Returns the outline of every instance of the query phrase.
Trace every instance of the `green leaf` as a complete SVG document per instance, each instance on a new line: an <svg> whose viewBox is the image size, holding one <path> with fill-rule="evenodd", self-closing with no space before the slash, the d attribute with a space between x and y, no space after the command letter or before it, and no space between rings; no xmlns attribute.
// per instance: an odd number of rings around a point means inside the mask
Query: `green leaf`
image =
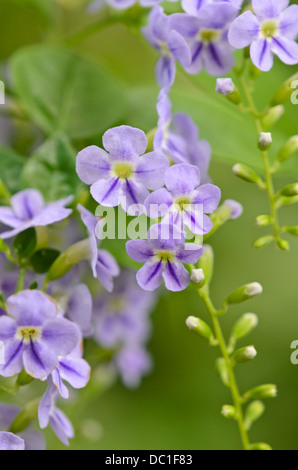
<svg viewBox="0 0 298 470"><path fill-rule="evenodd" d="M32 46L20 50L13 55L10 63L15 90L27 112L37 126L41 128L46 134L50 135L58 130L63 131L72 138L79 139L96 135L104 131L123 118L125 107L124 94L121 89L122 85L110 74L97 65L67 50L49 46Z"/></svg>
<svg viewBox="0 0 298 470"><path fill-rule="evenodd" d="M69 196L71 194L76 195L79 191L81 184L75 170L75 157L76 153L67 137L61 134L57 134L47 141L37 149L36 153L29 159L24 168L21 176L22 186L26 188L34 187L39 190L48 201L52 201Z"/></svg>
<svg viewBox="0 0 298 470"><path fill-rule="evenodd" d="M4 147L0 147L0 179L4 181L5 185L11 192L15 192L19 190L19 176L23 168L25 161L25 159L11 149Z"/></svg>
<svg viewBox="0 0 298 470"><path fill-rule="evenodd" d="M57 250L53 249L42 249L38 251L31 257L31 264L36 273L41 274L43 274L47 272L58 257L61 253Z"/></svg>
<svg viewBox="0 0 298 470"><path fill-rule="evenodd" d="M13 245L13 249L15 253L19 259L28 258L33 254L36 247L37 242L37 238L36 231L34 228L29 228L29 229L19 234L15 239Z"/></svg>

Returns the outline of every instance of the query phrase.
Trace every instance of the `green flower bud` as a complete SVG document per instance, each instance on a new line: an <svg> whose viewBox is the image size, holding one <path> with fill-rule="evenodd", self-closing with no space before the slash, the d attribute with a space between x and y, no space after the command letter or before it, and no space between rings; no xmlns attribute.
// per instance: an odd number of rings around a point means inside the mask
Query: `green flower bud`
<svg viewBox="0 0 298 470"><path fill-rule="evenodd" d="M216 92L223 95L227 97L228 100L234 104L239 105L242 101L240 92L232 80L233 79L227 78L218 78L216 84Z"/></svg>
<svg viewBox="0 0 298 470"><path fill-rule="evenodd" d="M23 369L19 375L18 374L17 383L20 386L25 386L31 383L34 379L34 378L26 373L24 369Z"/></svg>
<svg viewBox="0 0 298 470"><path fill-rule="evenodd" d="M186 325L189 329L190 330L194 332L201 337L207 339L211 342L213 343L215 340L213 334L209 325L197 317L191 316L186 319Z"/></svg>
<svg viewBox="0 0 298 470"><path fill-rule="evenodd" d="M258 144L259 149L263 151L269 150L272 144L272 134L269 132L262 132L259 137Z"/></svg>
<svg viewBox="0 0 298 470"><path fill-rule="evenodd" d="M256 172L246 165L242 164L235 164L233 168L233 173L240 178L247 182L252 183L259 184L257 185L263 186L264 184L262 180L258 174Z"/></svg>
<svg viewBox="0 0 298 470"><path fill-rule="evenodd" d="M272 384L265 384L267 385L262 385L252 389L246 392L244 396L245 400L252 399L261 399L276 398L277 396L277 389L276 385Z"/></svg>
<svg viewBox="0 0 298 470"><path fill-rule="evenodd" d="M262 118L262 126L265 131L269 131L280 118L281 118L285 111L285 109L283 105L277 105L269 110L267 114Z"/></svg>
<svg viewBox="0 0 298 470"><path fill-rule="evenodd" d="M230 386L230 382L229 375L227 368L226 363L224 358L219 358L218 360L217 358L216 365L217 371L224 385L228 387Z"/></svg>
<svg viewBox="0 0 298 470"><path fill-rule="evenodd" d="M252 346L248 346L243 348L242 348L235 351L232 357L232 361L237 364L245 363L250 361L254 359L256 357L257 353L256 349Z"/></svg>
<svg viewBox="0 0 298 470"><path fill-rule="evenodd" d="M225 418L230 419L237 420L237 412L235 407L230 405L224 405L221 411L221 413Z"/></svg>
<svg viewBox="0 0 298 470"><path fill-rule="evenodd" d="M290 245L288 241L284 239L278 239L277 242L277 246L283 251L289 251L290 249Z"/></svg>
<svg viewBox="0 0 298 470"><path fill-rule="evenodd" d="M264 414L265 410L265 405L260 401L253 401L248 407L245 414L245 426L248 431L251 429L253 423L255 422Z"/></svg>
<svg viewBox="0 0 298 470"><path fill-rule="evenodd" d="M252 313L246 313L236 322L232 330L231 337L231 339L237 341L245 337L249 334L257 327L258 323L258 318L256 314Z"/></svg>
<svg viewBox="0 0 298 470"><path fill-rule="evenodd" d="M60 255L52 265L46 277L47 283L58 279L62 277L71 269L80 262L84 260L89 260L91 256L91 250L89 238L77 243L69 248Z"/></svg>
<svg viewBox="0 0 298 470"><path fill-rule="evenodd" d="M203 270L204 269L192 269L191 272L190 278L193 283L197 285L201 285L203 284L205 280L205 276Z"/></svg>
<svg viewBox="0 0 298 470"><path fill-rule="evenodd" d="M291 97L293 92L292 83L297 80L298 80L298 72L292 76L282 84L282 85L275 95L272 101L273 106L286 103Z"/></svg>
<svg viewBox="0 0 298 470"><path fill-rule="evenodd" d="M28 403L14 420L9 430L10 432L15 433L13 434L19 433L26 429L31 423L33 421L37 418L39 402L40 402L40 398L38 398Z"/></svg>
<svg viewBox="0 0 298 470"><path fill-rule="evenodd" d="M290 138L282 148L279 153L278 156L278 161L281 163L285 161L298 151L298 135L295 135Z"/></svg>
<svg viewBox="0 0 298 470"><path fill-rule="evenodd" d="M155 135L157 131L157 128L155 128L153 129L147 133L147 142L148 140L147 148L146 152L150 152L153 151L154 145L154 141Z"/></svg>
<svg viewBox="0 0 298 470"><path fill-rule="evenodd" d="M257 217L256 221L258 226L261 227L266 227L272 224L272 220L271 216L267 215L261 215Z"/></svg>
<svg viewBox="0 0 298 470"><path fill-rule="evenodd" d="M272 451L272 450L271 446L265 443L255 443L257 444L253 444L250 446L250 450L255 451Z"/></svg>
<svg viewBox="0 0 298 470"><path fill-rule="evenodd" d="M243 286L238 289L231 294L230 295L226 300L227 305L228 304L236 304L241 303L249 299L258 295L262 294L263 290L262 286L259 283L255 282Z"/></svg>
<svg viewBox="0 0 298 470"><path fill-rule="evenodd" d="M280 195L288 197L291 197L298 196L298 183L294 183L286 186L280 191Z"/></svg>
<svg viewBox="0 0 298 470"><path fill-rule="evenodd" d="M286 227L287 234L288 233L294 236L298 236L298 226L290 226Z"/></svg>
<svg viewBox="0 0 298 470"><path fill-rule="evenodd" d="M274 237L269 235L270 236L265 236L258 239L253 243L253 247L257 249L259 249L263 248L267 246L274 241Z"/></svg>
<svg viewBox="0 0 298 470"><path fill-rule="evenodd" d="M214 255L212 247L208 245L204 245L204 252L200 259L198 263L199 269L202 269L205 277L205 283L209 284L211 282L213 274L214 262Z"/></svg>

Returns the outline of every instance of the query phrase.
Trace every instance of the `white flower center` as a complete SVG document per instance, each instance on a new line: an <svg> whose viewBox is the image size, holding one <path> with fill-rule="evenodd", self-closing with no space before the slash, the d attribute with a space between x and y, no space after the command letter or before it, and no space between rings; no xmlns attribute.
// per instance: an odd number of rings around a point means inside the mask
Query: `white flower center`
<svg viewBox="0 0 298 470"><path fill-rule="evenodd" d="M20 327L17 329L16 338L23 341L25 344L29 344L31 341L36 341L40 339L41 337L41 328L39 327L34 326L30 327L27 327L23 326L25 327Z"/></svg>
<svg viewBox="0 0 298 470"><path fill-rule="evenodd" d="M270 39L278 34L279 28L279 24L277 20L267 20L262 23L260 32L262 37L268 39Z"/></svg>

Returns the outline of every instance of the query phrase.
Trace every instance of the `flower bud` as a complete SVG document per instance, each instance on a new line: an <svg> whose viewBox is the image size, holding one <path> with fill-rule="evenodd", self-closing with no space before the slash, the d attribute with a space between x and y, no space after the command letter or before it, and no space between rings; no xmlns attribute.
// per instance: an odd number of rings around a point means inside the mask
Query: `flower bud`
<svg viewBox="0 0 298 470"><path fill-rule="evenodd" d="M295 184L288 185L281 189L280 193L283 196L289 197L298 196L298 183L293 183Z"/></svg>
<svg viewBox="0 0 298 470"><path fill-rule="evenodd" d="M253 345L236 350L233 355L232 359L234 363L239 364L248 362L252 360L256 357L257 353L257 352Z"/></svg>
<svg viewBox="0 0 298 470"><path fill-rule="evenodd" d="M257 249L259 249L263 248L267 246L274 241L274 237L270 235L269 236L265 236L258 239L253 243L253 247Z"/></svg>
<svg viewBox="0 0 298 470"><path fill-rule="evenodd" d="M272 451L272 450L271 446L265 443L257 443L255 444L251 444L250 446L250 450L255 451Z"/></svg>
<svg viewBox="0 0 298 470"><path fill-rule="evenodd" d="M296 152L298 151L298 135L295 135L290 138L282 148L279 153L278 156L278 161L281 163L285 161L289 158Z"/></svg>
<svg viewBox="0 0 298 470"><path fill-rule="evenodd" d="M192 269L191 272L190 278L193 283L197 284L201 284L203 283L205 279L205 275L204 274L203 269Z"/></svg>
<svg viewBox="0 0 298 470"><path fill-rule="evenodd" d="M229 374L227 368L226 363L224 358L218 358L216 362L216 367L219 375L224 385L228 387L230 386Z"/></svg>
<svg viewBox="0 0 298 470"><path fill-rule="evenodd" d="M269 110L267 114L262 118L262 126L265 131L269 131L280 118L281 118L285 111L285 109L283 105L277 105Z"/></svg>
<svg viewBox="0 0 298 470"><path fill-rule="evenodd" d="M249 431L253 423L257 421L263 414L265 411L265 405L260 401L253 401L248 407L245 414L245 424L246 430L248 430Z"/></svg>
<svg viewBox="0 0 298 470"><path fill-rule="evenodd" d="M283 251L289 251L290 249L290 245L288 241L284 239L278 239L277 242L277 246Z"/></svg>
<svg viewBox="0 0 298 470"><path fill-rule="evenodd" d="M62 277L71 269L77 264L82 261L90 259L91 255L91 250L89 238L77 243L66 250L60 255L52 265L47 275L46 280L49 282L58 279Z"/></svg>
<svg viewBox="0 0 298 470"><path fill-rule="evenodd" d="M269 132L262 132L259 137L258 144L259 149L263 151L268 150L269 150L271 146L273 141L272 138L272 134Z"/></svg>
<svg viewBox="0 0 298 470"><path fill-rule="evenodd" d="M243 213L243 206L238 202L234 200L229 199L224 201L223 205L228 207L232 210L231 211L230 219L234 220L240 218Z"/></svg>
<svg viewBox="0 0 298 470"><path fill-rule="evenodd" d="M298 226L290 226L286 227L287 234L288 233L294 236L298 236Z"/></svg>
<svg viewBox="0 0 298 470"><path fill-rule="evenodd" d="M226 300L227 305L228 304L236 304L241 303L255 296L262 294L263 290L262 286L259 283L255 282L256 283L251 283L243 286L238 289L231 294L230 295Z"/></svg>
<svg viewBox="0 0 298 470"><path fill-rule="evenodd" d="M233 173L237 176L245 181L250 183L254 183L259 185L263 185L263 182L259 175L256 172L246 165L242 164L237 164L233 166Z"/></svg>
<svg viewBox="0 0 298 470"><path fill-rule="evenodd" d="M25 406L22 410L17 416L13 422L10 428L10 432L14 433L14 434L22 432L24 430L37 418L38 410L40 399L36 399L25 405Z"/></svg>
<svg viewBox="0 0 298 470"><path fill-rule="evenodd" d="M193 316L191 316L186 319L186 325L189 329L197 334L201 337L213 342L214 341L214 337L212 332L210 328L205 322L198 318Z"/></svg>
<svg viewBox="0 0 298 470"><path fill-rule="evenodd" d="M272 220L271 216L267 215L261 215L257 217L256 221L258 226L260 227L264 227L268 226L272 224Z"/></svg>
<svg viewBox="0 0 298 470"><path fill-rule="evenodd" d="M157 128L154 128L148 132L146 136L147 138L147 147L146 152L148 153L153 151L154 147L154 141L157 130Z"/></svg>
<svg viewBox="0 0 298 470"><path fill-rule="evenodd" d="M205 277L205 281L208 285L211 282L213 274L214 260L214 255L212 247L208 245L204 245L204 252L200 259L199 260L198 265L201 270L202 268Z"/></svg>
<svg viewBox="0 0 298 470"><path fill-rule="evenodd" d="M224 417L228 419L232 419L237 420L237 412L235 407L230 405L224 405L222 409L221 413Z"/></svg>
<svg viewBox="0 0 298 470"><path fill-rule="evenodd" d="M219 78L221 79L217 79L216 86L216 92L225 96L233 103L237 105L241 104L241 95L238 89L235 85L231 78Z"/></svg>
<svg viewBox="0 0 298 470"><path fill-rule="evenodd" d="M298 80L298 72L292 76L282 84L282 85L275 95L272 101L272 106L276 105L283 104L290 99L291 96L293 92L292 83L297 80Z"/></svg>
<svg viewBox="0 0 298 470"><path fill-rule="evenodd" d="M277 389L276 385L272 384L265 384L267 385L262 385L250 390L246 392L244 396L245 400L252 399L261 399L276 398L277 396Z"/></svg>
<svg viewBox="0 0 298 470"><path fill-rule="evenodd" d="M256 314L252 313L246 313L236 322L232 330L231 338L237 341L245 337L249 334L257 327L258 323L258 318Z"/></svg>

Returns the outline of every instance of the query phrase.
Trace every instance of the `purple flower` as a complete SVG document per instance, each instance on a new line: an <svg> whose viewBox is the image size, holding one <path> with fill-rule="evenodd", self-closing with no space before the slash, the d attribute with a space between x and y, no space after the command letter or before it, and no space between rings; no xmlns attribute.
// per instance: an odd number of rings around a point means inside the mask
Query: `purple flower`
<svg viewBox="0 0 298 470"><path fill-rule="evenodd" d="M191 55L191 62L189 66L185 67L187 72L191 74L199 74L204 68L209 75L216 76L224 75L233 68L235 61L232 49L227 38L229 26L238 13L238 9L230 2L216 2L209 3L199 9L196 16L180 13L172 15L172 24L174 28L190 41Z"/></svg>
<svg viewBox="0 0 298 470"><path fill-rule="evenodd" d="M203 7L212 3L220 2L221 3L225 3L225 2L230 4L239 10L242 4L243 4L243 0L182 0L182 6L185 12L189 14L194 16L198 16L198 14L202 7Z"/></svg>
<svg viewBox="0 0 298 470"><path fill-rule="evenodd" d="M135 261L146 264L137 272L137 281L142 289L152 291L159 287L163 279L168 290L177 292L185 289L188 285L190 281L190 276L183 264L195 264L203 253L203 248L191 243L185 245L185 234L180 231L171 224L156 224L149 229L148 236L148 240L130 240L126 245L128 255Z"/></svg>
<svg viewBox="0 0 298 470"><path fill-rule="evenodd" d="M153 307L156 297L152 293L141 290L136 281L134 272L126 269L117 280L115 284L115 288L112 294L101 295L97 302L95 302L94 316L95 330L95 337L101 346L108 348L114 348L121 344L130 342L143 342L147 340L151 329L150 323L148 317Z"/></svg>
<svg viewBox="0 0 298 470"><path fill-rule="evenodd" d="M137 3L138 3L143 7L148 8L146 7L151 7L161 2L163 0L106 0L95 0L90 4L88 5L87 10L92 13L96 13L102 9L105 4L107 4L116 9L123 10L130 8L136 4ZM170 0L169 1L175 2L178 0Z"/></svg>
<svg viewBox="0 0 298 470"><path fill-rule="evenodd" d="M268 71L272 68L274 61L274 54L278 56L281 61L290 65L294 65L298 63L298 45L295 41L298 34L298 5L293 5L289 6L289 0L253 0L252 4L255 15L250 11L247 11L238 17L232 24L230 28L229 35L230 44L237 49L241 49L251 45L250 52L252 61L256 67L263 71Z"/></svg>
<svg viewBox="0 0 298 470"><path fill-rule="evenodd" d="M43 396L40 403L38 413L39 423L41 429L45 429L49 424L60 441L65 445L69 445L69 439L74 438L74 430L72 424L66 416L61 410L56 407L56 403L59 397L59 394L55 386L49 377L49 385L47 390Z"/></svg>
<svg viewBox="0 0 298 470"><path fill-rule="evenodd" d="M18 407L13 405L7 405L3 403L0 403L0 430L5 432L0 432L0 450L45 450L45 442L43 436L40 432L29 429L20 433L16 436L12 434L7 432L10 429L11 425L20 412L22 410ZM19 446L23 447L19 449L13 449L14 445Z"/></svg>
<svg viewBox="0 0 298 470"><path fill-rule="evenodd" d="M200 186L200 173L197 167L187 164L179 164L173 166L166 171L165 180L167 189L162 188L150 194L145 203L148 216L154 219L165 217L164 222L170 222L182 229L185 225L190 229L192 233L199 235L208 234L211 230L213 225L211 219L205 214L212 214L217 208L221 197L221 193L218 187L211 184L207 184Z"/></svg>
<svg viewBox="0 0 298 470"><path fill-rule="evenodd" d="M174 81L176 72L176 60L184 67L189 66L191 60L189 47L183 35L176 31L171 22L171 18L164 13L163 8L159 6L155 6L150 13L149 18L149 24L142 31L146 39L157 49L161 56L156 65L156 75L157 81L160 87L168 87L172 85Z"/></svg>
<svg viewBox="0 0 298 470"><path fill-rule="evenodd" d="M216 92L225 96L227 96L233 93L235 89L235 86L232 79L230 78L223 78L221 79L217 79L216 86Z"/></svg>
<svg viewBox="0 0 298 470"><path fill-rule="evenodd" d="M231 219L238 219L243 213L243 206L238 202L234 200L228 199L229 200L225 200L223 205L228 206L231 210Z"/></svg>
<svg viewBox="0 0 298 470"><path fill-rule="evenodd" d="M140 383L142 376L147 375L151 371L152 367L152 359L149 353L142 346L138 345L129 345L120 350L115 357L115 363L124 384L126 386L129 388L136 388Z"/></svg>
<svg viewBox="0 0 298 470"><path fill-rule="evenodd" d="M72 196L46 205L40 192L34 189L28 189L15 194L11 199L11 207L0 207L0 222L14 229L0 234L2 239L8 239L32 227L45 226L58 222L68 217L72 212L72 210L64 208L73 200Z"/></svg>
<svg viewBox="0 0 298 470"><path fill-rule="evenodd" d="M114 257L106 250L98 249L98 238L97 238L99 219L81 205L78 205L78 210L81 214L82 220L87 229L89 237L91 249L91 265L94 277L99 279L102 285L110 292L113 290L113 278L118 276L120 273L119 267Z"/></svg>
<svg viewBox="0 0 298 470"><path fill-rule="evenodd" d="M52 380L58 391L63 398L68 399L69 397L69 392L66 386L65 387L64 381L68 382L72 387L76 389L80 389L84 388L87 384L90 378L90 372L91 370L89 365L82 357L82 347L81 340L71 353L66 356L59 358L59 365L53 370L52 375Z"/></svg>
<svg viewBox="0 0 298 470"><path fill-rule="evenodd" d="M158 152L153 152L143 155L146 151L147 145L147 138L143 131L127 126L121 126L108 130L103 137L103 145L107 152L95 146L88 147L79 153L77 159L77 172L81 180L87 184L91 184L91 194L97 202L106 207L115 207L121 203L122 208L132 215L135 213L136 206L143 203L148 194L147 188L153 190L163 186L164 182L164 172L169 165L168 159L162 154ZM129 208L134 205L134 209Z"/></svg>
<svg viewBox="0 0 298 470"><path fill-rule="evenodd" d="M77 344L80 337L78 327L73 323L61 317L58 311L57 304L49 297L40 291L32 290L26 290L8 298L7 303L7 310L8 316L4 316L0 317L0 340L4 342L5 350L5 364L0 366L0 375L6 377L10 377L20 373L24 367L26 372L33 377L38 379L45 380L48 376L59 363L59 356L64 356L70 353Z"/></svg>
<svg viewBox="0 0 298 470"><path fill-rule="evenodd" d="M171 103L168 94L168 89L162 89L159 95L157 109L159 117L158 128L154 141L154 149L163 152L175 163L189 163L196 166L200 169L201 177L203 182L209 181L208 172L211 155L211 148L209 143L205 140L199 140L199 131L197 126L187 114L177 113L172 116L171 111Z"/></svg>

